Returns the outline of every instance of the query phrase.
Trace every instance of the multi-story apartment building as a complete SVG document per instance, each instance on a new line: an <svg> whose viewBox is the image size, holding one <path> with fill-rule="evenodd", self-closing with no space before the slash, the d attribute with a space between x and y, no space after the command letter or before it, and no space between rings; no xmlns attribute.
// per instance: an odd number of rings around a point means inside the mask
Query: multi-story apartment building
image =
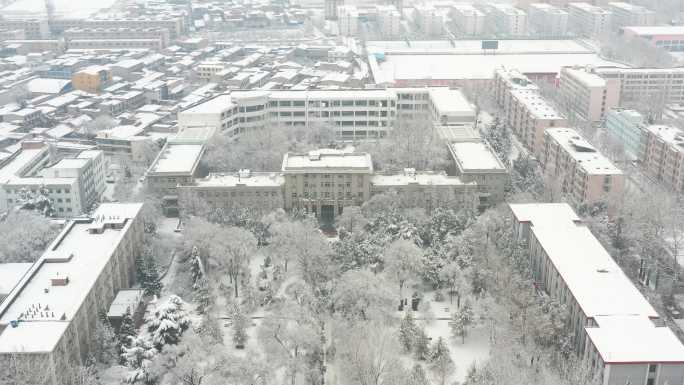
<svg viewBox="0 0 684 385"><path fill-rule="evenodd" d="M684 347L675 334L665 324L658 314L582 221L568 205L563 203L541 204L511 204L514 230L518 241L527 252L536 287L567 307L570 315L570 322L565 326L572 337L576 355L586 363L591 371L588 377L603 385L622 385L626 384L657 385L677 384L684 381Z"/></svg>
<svg viewBox="0 0 684 385"><path fill-rule="evenodd" d="M139 214L143 204L102 204L91 218L80 218L69 222L40 258L28 271L0 305L0 360L15 359L47 374L52 384L66 383L67 369L84 363L93 349L94 336L97 320L101 311L106 311L119 289L131 287L135 279L134 260L142 246L143 226L142 219Z"/></svg>
<svg viewBox="0 0 684 385"><path fill-rule="evenodd" d="M359 20L359 13L357 7L353 5L344 5L338 7L338 22L339 34L343 36L355 36L357 35Z"/></svg>
<svg viewBox="0 0 684 385"><path fill-rule="evenodd" d="M591 122L598 122L604 119L607 111L619 105L620 101L620 82L615 79L607 78L603 78L594 73L580 69L566 67L561 69L559 90L561 102L569 114L576 118Z"/></svg>
<svg viewBox="0 0 684 385"><path fill-rule="evenodd" d="M167 28L111 28L107 29L103 28L73 28L64 31L63 36L69 42L69 46L74 49L72 41L77 40L82 41L105 40L121 41L122 40L138 40L142 39L156 41L160 49L169 45L171 33Z"/></svg>
<svg viewBox="0 0 684 385"><path fill-rule="evenodd" d="M74 89L96 94L98 94L104 90L104 88L111 84L112 80L112 74L109 68L102 66L91 66L75 72L72 78L72 85Z"/></svg>
<svg viewBox="0 0 684 385"><path fill-rule="evenodd" d="M656 13L653 11L641 6L624 2L608 2L608 8L612 14L611 18L614 30L618 30L623 27L632 26L650 26L656 24Z"/></svg>
<svg viewBox="0 0 684 385"><path fill-rule="evenodd" d="M659 108L663 107L667 104L680 104L684 103L684 68L632 68L598 67L592 71L608 81L616 79L619 83L620 94L619 99L621 104L639 103Z"/></svg>
<svg viewBox="0 0 684 385"><path fill-rule="evenodd" d="M570 128L550 128L545 131L544 150L540 159L543 171L556 193L566 197L573 206L578 208L600 202L611 203L618 202L623 189L623 173L575 130Z"/></svg>
<svg viewBox="0 0 684 385"><path fill-rule="evenodd" d="M641 166L647 175L652 178L661 183L668 188L678 193L684 192L684 132L677 128L669 126L654 125L646 127L642 138L642 142L640 158Z"/></svg>
<svg viewBox="0 0 684 385"><path fill-rule="evenodd" d="M620 146L624 155L624 160L631 161L637 160L642 152L641 147L644 134L644 116L635 110L627 109L611 109L606 116L605 127L609 136L616 144Z"/></svg>
<svg viewBox="0 0 684 385"><path fill-rule="evenodd" d="M530 33L540 37L562 37L567 35L569 15L567 11L547 3L531 3L528 8L528 16Z"/></svg>
<svg viewBox="0 0 684 385"><path fill-rule="evenodd" d="M50 38L50 30L47 19L5 19L3 17L0 21L0 29L5 30L20 30L24 31L25 39L33 40L46 39Z"/></svg>
<svg viewBox="0 0 684 385"><path fill-rule="evenodd" d="M384 137L393 126L399 115L413 119L419 118L444 126L459 127L475 124L475 110L459 91L441 87L429 88L366 90L306 90L236 91L222 95L179 113L179 124L181 131L187 128L200 127L210 127L219 132L226 132L230 135L237 135L247 130L271 125L287 127L294 126L308 127L325 125L333 127L338 137L345 140L351 140Z"/></svg>
<svg viewBox="0 0 684 385"><path fill-rule="evenodd" d="M527 15L524 11L506 3L493 3L491 5L492 11L496 25L498 34L509 36L523 36L527 35Z"/></svg>
<svg viewBox="0 0 684 385"><path fill-rule="evenodd" d="M165 15L153 18L147 17L121 18L98 18L80 19L58 18L51 21L50 28L54 33L61 33L69 29L75 28L88 29L139 29L154 28L167 29L172 40L184 34L188 29L183 17L177 16L169 16Z"/></svg>
<svg viewBox="0 0 684 385"><path fill-rule="evenodd" d="M585 2L568 3L569 21L569 30L580 36L598 38L610 32L611 24L611 12L600 7L595 6Z"/></svg>
<svg viewBox="0 0 684 385"><path fill-rule="evenodd" d="M377 15L376 20L380 35L384 38L395 38L399 36L401 29L401 15L395 6L389 5L376 5L376 11Z"/></svg>
<svg viewBox="0 0 684 385"><path fill-rule="evenodd" d="M447 144L451 158L452 164L449 168L449 174L457 176L465 183L477 183L477 189L476 197L478 206L481 209L492 206L504 200L504 193L505 187L509 179L509 174L507 168L497 156L489 144L483 140L473 140L471 141L464 141L452 142Z"/></svg>
<svg viewBox="0 0 684 385"><path fill-rule="evenodd" d="M461 34L468 36L481 36L484 31L486 16L483 12L476 8L472 4L464 3L451 3L451 18L456 24Z"/></svg>
<svg viewBox="0 0 684 385"><path fill-rule="evenodd" d="M423 35L428 36L441 36L444 32L444 20L443 13L432 5L415 5L413 9L413 18Z"/></svg>
<svg viewBox="0 0 684 385"><path fill-rule="evenodd" d="M494 85L495 99L503 111L505 120L522 144L538 158L541 154L543 147L544 131L551 127L563 127L567 125L567 121L563 115L540 94L539 87L522 74L515 70L500 69L495 72Z"/></svg>
<svg viewBox="0 0 684 385"><path fill-rule="evenodd" d="M105 189L105 173L106 165L102 151L84 151L72 157L64 158L49 166L50 158L50 149L44 142L22 142L22 148L17 151L13 157L0 166L0 174L3 178L0 182L0 210L5 210L14 206L26 204L30 199L36 199L40 196L50 200L56 215L60 217L69 217L84 214L94 204L99 201Z"/></svg>

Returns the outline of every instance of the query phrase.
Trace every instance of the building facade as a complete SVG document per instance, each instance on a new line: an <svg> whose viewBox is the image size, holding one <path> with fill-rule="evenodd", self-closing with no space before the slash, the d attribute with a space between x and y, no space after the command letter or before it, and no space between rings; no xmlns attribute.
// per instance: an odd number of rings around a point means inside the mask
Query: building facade
<svg viewBox="0 0 684 385"><path fill-rule="evenodd" d="M673 191L680 193L684 192L684 132L678 128L667 126L651 125L646 127L642 138L642 142L640 159L641 167L649 177L657 181Z"/></svg>
<svg viewBox="0 0 684 385"><path fill-rule="evenodd" d="M618 30L623 27L630 26L653 26L656 22L656 13L653 11L641 6L624 2L609 2L608 7L612 14L611 18L614 30Z"/></svg>
<svg viewBox="0 0 684 385"><path fill-rule="evenodd" d="M52 384L66 383L67 369L85 363L92 349L97 320L101 311L106 312L119 289L129 288L135 281L134 257L142 248L143 223L139 213L143 204L102 204L91 218L80 218L69 222L40 258L29 270L0 305L0 360L17 359L20 363L46 373Z"/></svg>
<svg viewBox="0 0 684 385"><path fill-rule="evenodd" d="M481 36L484 32L486 16L483 12L476 8L472 4L464 3L452 3L450 12L452 20L453 20L461 33L467 36Z"/></svg>
<svg viewBox="0 0 684 385"><path fill-rule="evenodd" d="M567 35L569 15L567 11L547 3L531 3L528 8L529 29L535 36L546 37L562 37Z"/></svg>
<svg viewBox="0 0 684 385"><path fill-rule="evenodd" d="M613 109L608 112L605 123L605 127L612 140L621 147L624 154L624 160L629 161L633 161L638 159L642 151L641 147L644 134L644 125L645 121L644 116L637 111L628 109Z"/></svg>
<svg viewBox="0 0 684 385"><path fill-rule="evenodd" d="M545 131L544 150L540 159L543 171L553 191L561 197L565 197L573 206L577 208L601 202L610 204L618 202L623 190L623 173L576 131L570 128L550 128Z"/></svg>
<svg viewBox="0 0 684 385"><path fill-rule="evenodd" d="M456 176L466 183L477 183L476 199L478 208L482 209L493 206L505 200L505 188L510 178L507 168L497 156L489 144L483 140L463 141L448 143L448 147L452 164L448 170L450 175Z"/></svg>
<svg viewBox="0 0 684 385"><path fill-rule="evenodd" d="M569 14L569 30L580 36L597 38L605 35L609 33L611 28L611 12L600 7L584 2L578 2L574 3L569 3L567 7Z"/></svg>
<svg viewBox="0 0 684 385"><path fill-rule="evenodd" d="M618 107L620 103L620 82L615 79L601 77L596 74L580 69L566 67L561 70L559 90L561 100L568 113L579 119L590 122L600 122L605 118L605 114L612 108Z"/></svg>
<svg viewBox="0 0 684 385"><path fill-rule="evenodd" d="M645 106L650 106L661 109L667 104L684 104L684 68L631 68L597 67L592 71L607 81L615 81L619 82L620 95L619 98L621 105L630 104Z"/></svg>
<svg viewBox="0 0 684 385"><path fill-rule="evenodd" d="M657 313L587 227L567 204L511 204L514 234L528 255L535 287L567 307L570 314L570 321L566 327L572 336L575 353L590 369L588 382L604 385L619 385L630 384L659 385L676 384L684 381L684 347L673 332L666 326Z"/></svg>
<svg viewBox="0 0 684 385"><path fill-rule="evenodd" d="M501 3L491 3L493 17L497 28L497 32L506 36L523 36L527 35L527 15L524 11L509 4Z"/></svg>

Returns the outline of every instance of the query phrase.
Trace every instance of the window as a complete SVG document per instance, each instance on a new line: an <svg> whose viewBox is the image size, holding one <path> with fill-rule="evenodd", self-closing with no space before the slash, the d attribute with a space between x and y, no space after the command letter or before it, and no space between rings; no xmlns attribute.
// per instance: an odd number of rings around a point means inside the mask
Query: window
<svg viewBox="0 0 684 385"><path fill-rule="evenodd" d="M65 203L71 203L71 199L69 198L68 197L65 201L67 202Z"/></svg>
<svg viewBox="0 0 684 385"><path fill-rule="evenodd" d="M70 188L69 190L68 188L64 190L65 194L69 194L70 192Z"/></svg>

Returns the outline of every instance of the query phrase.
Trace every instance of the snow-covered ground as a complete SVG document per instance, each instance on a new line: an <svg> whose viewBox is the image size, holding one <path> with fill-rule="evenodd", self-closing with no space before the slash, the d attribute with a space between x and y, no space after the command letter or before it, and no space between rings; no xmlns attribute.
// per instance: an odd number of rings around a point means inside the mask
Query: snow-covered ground
<svg viewBox="0 0 684 385"><path fill-rule="evenodd" d="M419 320L418 323L424 326L428 337L431 338L433 343L440 337L447 341L451 354L452 359L457 368L450 379L447 383L464 380L468 369L473 363L481 363L488 359L490 351L489 336L488 330L484 327L477 327L469 331L464 344L461 339L452 337L452 333L449 325L451 314L456 308L456 304L451 305L448 300L441 302L430 302L428 311L423 311L419 317L425 316L425 320ZM425 298L434 298L434 294L430 292L425 294Z"/></svg>

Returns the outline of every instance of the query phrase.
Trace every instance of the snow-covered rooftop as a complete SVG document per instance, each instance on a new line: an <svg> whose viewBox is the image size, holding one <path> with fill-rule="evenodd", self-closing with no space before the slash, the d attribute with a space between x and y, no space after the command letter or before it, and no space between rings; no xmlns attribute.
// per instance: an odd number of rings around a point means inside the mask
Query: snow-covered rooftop
<svg viewBox="0 0 684 385"><path fill-rule="evenodd" d="M485 141L470 141L468 142L452 142L449 146L453 155L458 163L460 168L463 172L476 171L505 172L506 168L494 153L490 146Z"/></svg>
<svg viewBox="0 0 684 385"><path fill-rule="evenodd" d="M238 186L253 187L278 187L283 185L284 179L281 174L270 172L260 172L256 173L245 170L241 170L240 172L227 174L219 173L211 173L205 178L196 180L194 184L198 187L234 187Z"/></svg>
<svg viewBox="0 0 684 385"><path fill-rule="evenodd" d="M22 320L17 327L6 326L0 334L0 353L25 352L49 352L53 350L76 313L90 293L94 285L116 249L130 227L131 219L136 218L143 204L132 203L130 204L102 204L93 215L93 220L79 220L70 222L23 278L0 306L0 324L7 325L12 321ZM119 229L103 226L103 232L90 232L93 226L112 221L123 223L123 227ZM53 279L64 280L68 278L67 284L52 285Z"/></svg>
<svg viewBox="0 0 684 385"><path fill-rule="evenodd" d="M529 112L537 119L565 119L562 115L553 105L536 90L526 89L517 89L511 91L511 96L526 107Z"/></svg>
<svg viewBox="0 0 684 385"><path fill-rule="evenodd" d="M529 223L531 232L540 245L587 318L594 318L598 326L584 328L606 363L649 362L684 362L684 347L667 327L656 326L652 321L659 317L657 313L621 269L567 203L549 203L545 204L511 204L510 207L517 221Z"/></svg>
<svg viewBox="0 0 684 385"><path fill-rule="evenodd" d="M373 168L370 154L366 153L354 153L337 150L326 149L322 149L303 154L287 153L284 157L282 167L283 173L323 173L327 172L358 173L373 173Z"/></svg>
<svg viewBox="0 0 684 385"><path fill-rule="evenodd" d="M14 178L27 171L33 163L41 159L48 150L47 145L39 148L27 148L19 149L17 154L5 164L0 167L0 184L5 183L9 180Z"/></svg>
<svg viewBox="0 0 684 385"><path fill-rule="evenodd" d="M575 130L570 128L562 128L550 128L545 131L546 135L554 139L578 164L587 174L612 175L622 174L622 171L618 168Z"/></svg>
<svg viewBox="0 0 684 385"><path fill-rule="evenodd" d="M665 142L670 147L675 150L679 152L684 152L684 132L680 129L672 126L656 125L649 125L646 129L653 134Z"/></svg>
<svg viewBox="0 0 684 385"><path fill-rule="evenodd" d="M197 166L204 151L204 145L198 144L170 144L165 146L158 156L154 163L150 168L149 172L154 173L183 174L193 174Z"/></svg>
<svg viewBox="0 0 684 385"><path fill-rule="evenodd" d="M405 172L401 174L383 175L380 174L372 176L371 183L373 186L384 187L414 185L431 186L460 186L465 184L460 178L453 176L449 176L445 173L425 172L414 172Z"/></svg>
<svg viewBox="0 0 684 385"><path fill-rule="evenodd" d="M0 302L2 302L2 297L7 294L16 286L23 276L28 270L32 265L31 263L2 263L0 266Z"/></svg>

